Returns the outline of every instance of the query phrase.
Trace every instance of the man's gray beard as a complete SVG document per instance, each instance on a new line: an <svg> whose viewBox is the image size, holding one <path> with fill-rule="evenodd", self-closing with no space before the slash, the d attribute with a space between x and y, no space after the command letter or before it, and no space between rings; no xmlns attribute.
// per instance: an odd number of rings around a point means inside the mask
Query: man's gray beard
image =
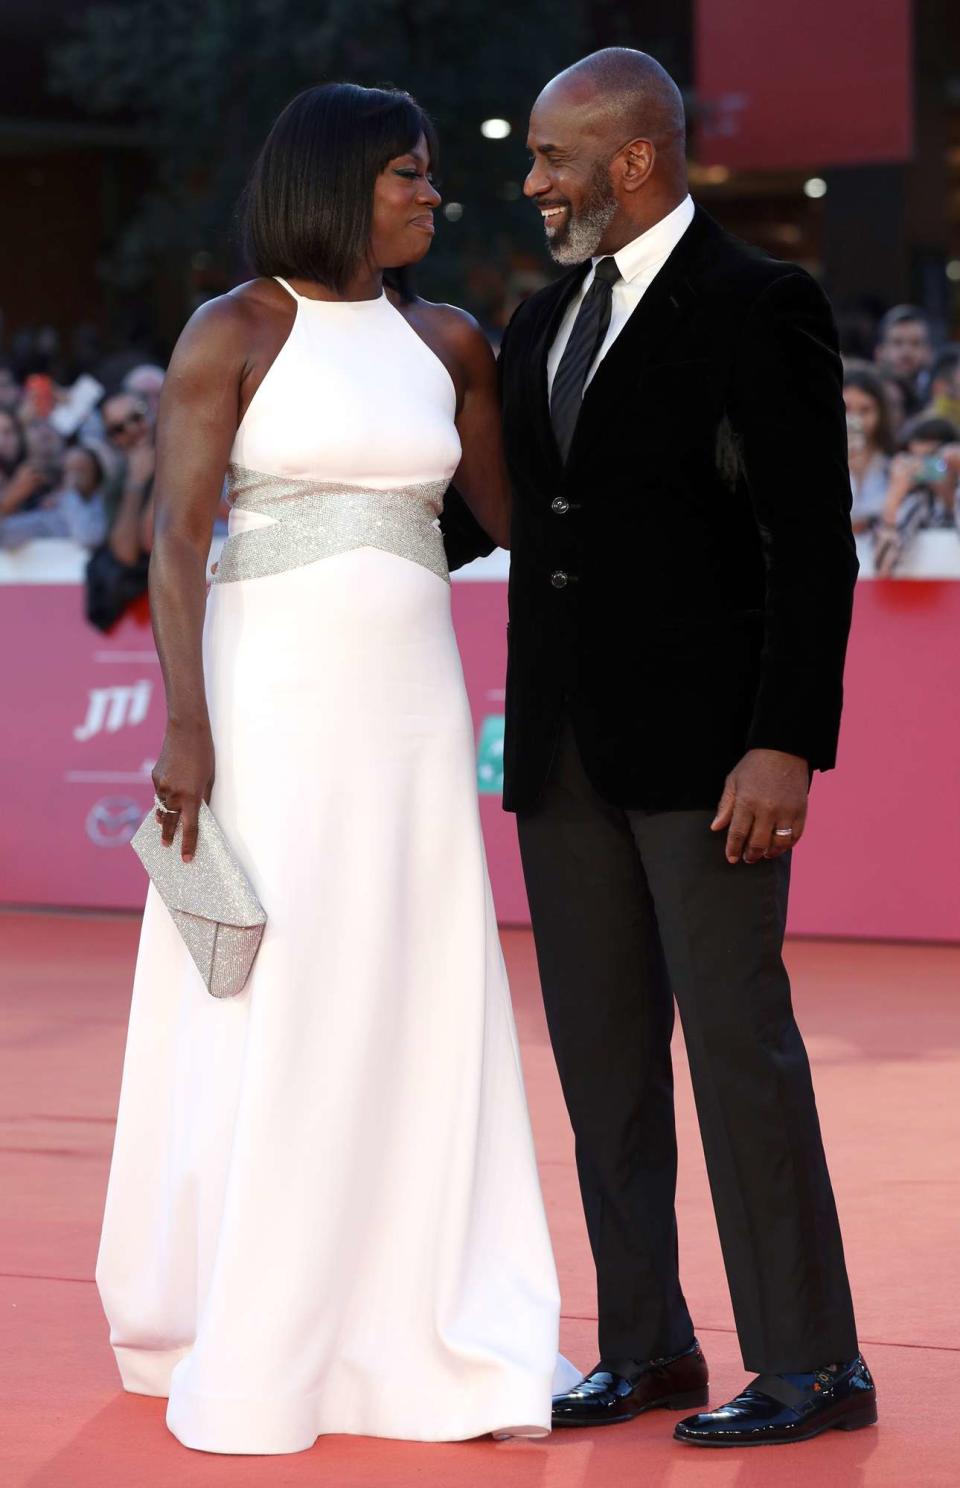
<svg viewBox="0 0 960 1488"><path fill-rule="evenodd" d="M579 264L594 256L605 233L616 213L617 203L609 182L607 171L604 166L602 174L598 171L594 179L587 203L578 215L570 216L567 227L560 241L547 241L548 250L556 263L566 266Z"/></svg>

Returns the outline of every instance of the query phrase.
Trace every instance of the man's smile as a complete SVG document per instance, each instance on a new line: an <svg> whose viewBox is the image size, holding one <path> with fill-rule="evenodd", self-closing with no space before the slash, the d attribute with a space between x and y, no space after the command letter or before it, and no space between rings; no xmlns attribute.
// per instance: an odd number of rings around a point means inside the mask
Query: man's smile
<svg viewBox="0 0 960 1488"><path fill-rule="evenodd" d="M541 213L545 228L547 228L559 226L560 220L567 213L568 209L566 204L542 206L539 209Z"/></svg>

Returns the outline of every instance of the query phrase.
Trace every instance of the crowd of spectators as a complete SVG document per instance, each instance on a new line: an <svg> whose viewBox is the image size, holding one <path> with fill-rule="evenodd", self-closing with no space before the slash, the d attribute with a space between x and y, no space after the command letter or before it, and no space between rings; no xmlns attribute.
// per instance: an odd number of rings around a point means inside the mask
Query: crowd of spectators
<svg viewBox="0 0 960 1488"><path fill-rule="evenodd" d="M0 360L0 550L12 550L41 538L65 538L88 549L86 596L88 619L106 630L144 589L153 533L154 430L165 370L160 365L123 352L68 369L57 362L55 333L40 330L19 339L19 354ZM873 544L876 567L881 574L894 574L917 532L930 528L960 528L960 346L937 347L923 311L905 304L889 311L878 325L872 359L844 358L844 383L854 530Z"/></svg>
<svg viewBox="0 0 960 1488"><path fill-rule="evenodd" d="M89 553L86 590L88 619L106 630L145 588L152 533L156 410L164 378L164 368L148 362L121 368L112 387L109 383L110 365L81 371L68 383L56 371L56 336L48 331L20 338L16 353L0 362L0 550L13 551L39 539L62 538L84 547Z"/></svg>
<svg viewBox="0 0 960 1488"><path fill-rule="evenodd" d="M882 575L894 574L918 532L925 529L960 529L960 345L936 348L929 320L917 307L902 305L889 311L879 325L873 361L844 359L844 383L854 530L871 538L876 569Z"/></svg>

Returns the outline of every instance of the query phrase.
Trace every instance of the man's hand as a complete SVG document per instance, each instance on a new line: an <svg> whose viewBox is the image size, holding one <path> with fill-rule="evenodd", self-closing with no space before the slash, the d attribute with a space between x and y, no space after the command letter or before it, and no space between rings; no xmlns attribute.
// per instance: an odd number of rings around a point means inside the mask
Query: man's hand
<svg viewBox="0 0 960 1488"><path fill-rule="evenodd" d="M755 749L748 752L728 776L711 831L727 830L726 856L731 865L742 861L751 864L765 858L775 858L795 845L802 835L806 819L809 776L807 761L797 756L774 750Z"/></svg>

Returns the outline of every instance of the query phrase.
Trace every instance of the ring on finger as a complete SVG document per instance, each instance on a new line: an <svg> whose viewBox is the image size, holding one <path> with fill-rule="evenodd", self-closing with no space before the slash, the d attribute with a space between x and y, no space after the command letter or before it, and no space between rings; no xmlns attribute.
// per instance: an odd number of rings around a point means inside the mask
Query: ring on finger
<svg viewBox="0 0 960 1488"><path fill-rule="evenodd" d="M774 829L773 835L782 838L792 837L794 834L794 829L789 826L784 827L778 827Z"/></svg>
<svg viewBox="0 0 960 1488"><path fill-rule="evenodd" d="M155 809L164 814L169 814L178 815L180 811L176 808L170 808L155 792L154 801Z"/></svg>

